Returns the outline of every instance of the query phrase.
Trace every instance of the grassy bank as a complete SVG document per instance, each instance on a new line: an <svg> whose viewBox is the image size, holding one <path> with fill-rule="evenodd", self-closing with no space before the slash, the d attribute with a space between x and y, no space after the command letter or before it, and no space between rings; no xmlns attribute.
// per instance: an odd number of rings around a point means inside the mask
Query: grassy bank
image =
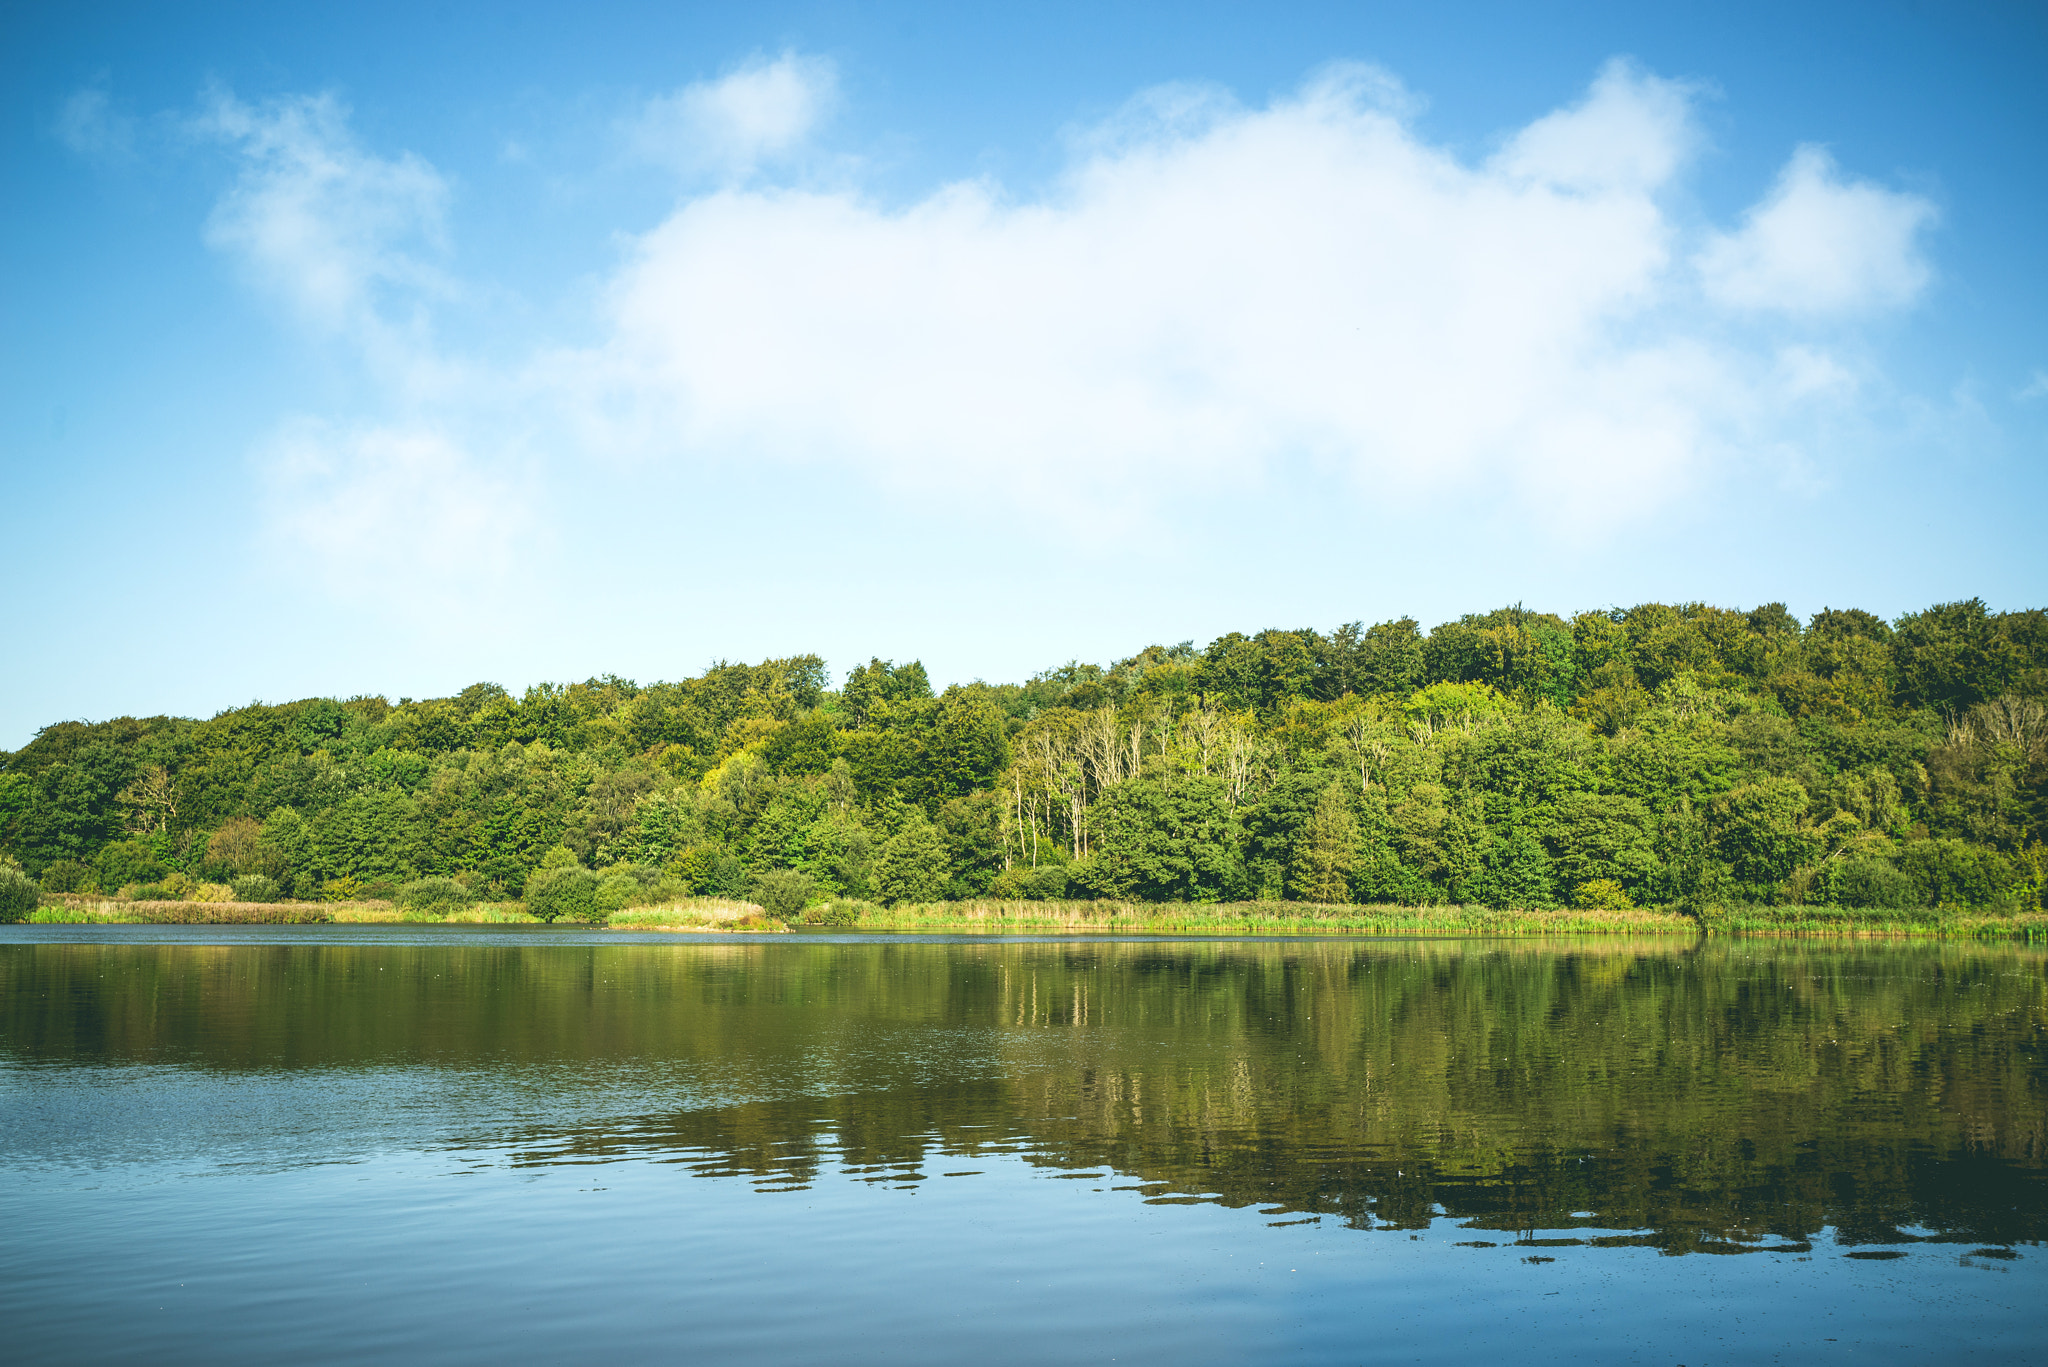
<svg viewBox="0 0 2048 1367"><path fill-rule="evenodd" d="M1859 937L1956 938L2016 938L2048 941L2048 913L2037 911L2008 912L1953 908L1873 909L1800 906L1708 908L1699 919L1709 934Z"/></svg>
<svg viewBox="0 0 2048 1367"><path fill-rule="evenodd" d="M1709 909L1700 916L1674 909L1590 910L1519 910L1469 906L1324 905L1272 902L1202 904L1148 904L1105 901L1041 902L976 900L883 908L859 903L832 904L856 912L850 923L871 930L1013 933L1091 932L1228 934L1315 933L1472 936L1634 935L1694 936L1712 934L1878 937L2006 937L2048 940L2048 913L1943 910L1873 910L1790 906Z"/></svg>
<svg viewBox="0 0 2048 1367"><path fill-rule="evenodd" d="M789 928L786 924L768 917L760 905L730 899L702 897L681 899L660 905L627 909L609 914L608 925L622 929L672 931L734 930L753 931L783 931Z"/></svg>
<svg viewBox="0 0 2048 1367"><path fill-rule="evenodd" d="M1469 906L1354 906L1275 902L1196 904L1154 904L1108 901L976 901L860 908L856 925L862 929L1004 932L1308 933L1485 935L1624 934L1698 935L1700 926L1693 919L1668 911L1522 911Z"/></svg>
<svg viewBox="0 0 2048 1367"><path fill-rule="evenodd" d="M430 911L403 908L380 902L336 904L331 921L342 924L536 924L538 919L526 913L519 903L479 903L463 909Z"/></svg>
<svg viewBox="0 0 2048 1367"><path fill-rule="evenodd" d="M1797 906L1708 908L1698 915L1673 909L1589 910L1520 910L1467 906L1328 905L1276 902L1157 904L1111 901L965 901L889 906L845 899L805 909L803 924L828 929L989 933L1330 934L1521 937L1609 935L1691 937L1713 935L1885 938L2016 938L2048 941L2048 913L1941 909L1855 909ZM384 901L267 903L130 901L63 895L49 898L28 919L43 924L539 924L519 903L478 903L463 909L405 909ZM604 925L622 930L696 932L785 930L756 904L717 897L696 897L609 913Z"/></svg>
<svg viewBox="0 0 2048 1367"><path fill-rule="evenodd" d="M519 902L477 903L464 908L408 909L387 901L297 902L271 903L119 900L70 894L50 895L27 919L33 924L540 924ZM768 919L757 904L721 898L688 898L661 905L610 913L607 924L618 928L668 931L787 930L782 923Z"/></svg>
<svg viewBox="0 0 2048 1367"><path fill-rule="evenodd" d="M337 919L336 913L359 908L366 910L388 908L388 904L270 902L125 901L72 894L46 896L42 904L26 918L34 924L323 924Z"/></svg>

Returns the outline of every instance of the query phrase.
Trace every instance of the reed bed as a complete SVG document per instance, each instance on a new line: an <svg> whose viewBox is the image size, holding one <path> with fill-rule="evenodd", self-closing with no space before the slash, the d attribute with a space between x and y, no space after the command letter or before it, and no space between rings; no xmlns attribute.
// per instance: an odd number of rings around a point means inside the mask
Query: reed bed
<svg viewBox="0 0 2048 1367"><path fill-rule="evenodd" d="M525 913L519 903L479 903L466 908L442 912L403 909L383 900L332 902L273 902L123 901L66 895L48 900L28 917L30 923L51 924L414 924L470 923L534 923L537 919Z"/></svg>
<svg viewBox="0 0 2048 1367"><path fill-rule="evenodd" d="M1799 906L1709 908L1698 918L1706 932L1743 935L1869 938L1993 938L2048 939L2048 913L2037 911L1997 911L1948 908L1877 909Z"/></svg>
<svg viewBox="0 0 2048 1367"><path fill-rule="evenodd" d="M1942 909L1857 909L1801 906L1707 907L1695 913L1671 908L1616 910L1527 910L1466 906L1333 905L1273 902L1158 904L1121 901L1006 901L982 899L885 907L848 898L805 910L805 925L875 930L990 933L1335 934L1524 937L1559 936L1774 936L1824 938L2011 938L2048 942L2048 912ZM518 902L478 903L462 909L405 909L385 901L276 903L129 901L65 894L48 897L27 919L44 924L539 924ZM609 913L603 924L619 929L672 931L782 931L790 928L753 903L720 897L694 897Z"/></svg>
<svg viewBox="0 0 2048 1367"><path fill-rule="evenodd" d="M787 930L787 926L766 916L764 909L757 904L718 897L694 897L651 906L631 908L611 913L606 922L614 928L673 931Z"/></svg>
<svg viewBox="0 0 2048 1367"><path fill-rule="evenodd" d="M39 906L28 918L31 923L50 924L315 924L333 921L337 912L359 907L366 910L389 906L383 904L315 903L287 902L268 903L226 902L91 900L73 897Z"/></svg>
<svg viewBox="0 0 2048 1367"><path fill-rule="evenodd" d="M335 904L337 909L331 920L344 924L539 924L538 919L526 913L519 902L479 903L460 909L408 909L389 904Z"/></svg>
<svg viewBox="0 0 2048 1367"><path fill-rule="evenodd" d="M1485 935L1698 934L1701 928L1694 918L1670 910L1517 910L1467 906L1332 905L1270 902L1198 904L1154 904L1118 901L970 901L864 909L857 924L869 929L1006 932L1325 933Z"/></svg>
<svg viewBox="0 0 2048 1367"><path fill-rule="evenodd" d="M1154 904L1114 901L969 901L880 907L861 903L854 924L863 929L1003 933L1362 934L1472 936L1635 935L1694 936L1713 934L1872 938L1995 938L2048 939L2048 913L2033 911L1894 910L1796 906L1709 908L1697 913L1668 907L1615 910L1529 910L1467 906L1332 905L1265 902L1202 904Z"/></svg>

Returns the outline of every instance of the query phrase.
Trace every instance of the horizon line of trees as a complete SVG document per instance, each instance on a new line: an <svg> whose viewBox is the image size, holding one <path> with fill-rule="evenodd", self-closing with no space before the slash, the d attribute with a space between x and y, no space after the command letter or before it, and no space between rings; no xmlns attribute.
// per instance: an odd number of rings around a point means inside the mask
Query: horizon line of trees
<svg viewBox="0 0 2048 1367"><path fill-rule="evenodd" d="M387 895L419 878L452 879L481 900L521 897L536 870L589 870L616 901L650 888L737 896L773 877L778 891L902 902L973 896L1610 906L1737 901L1883 906L2041 907L2048 864L2048 611L1992 612L1974 598L1898 617L1829 608L1802 622L1777 603L1746 611L1659 603L1559 617L1514 606L1422 629L1413 618L1150 647L1107 667L1073 662L1014 685L973 682L934 693L921 662L868 661L834 688L818 656L716 665L695 678L642 685L612 675L513 694L484 682L442 699L319 698L231 709L204 721L165 717L54 724L0 760L0 854L52 891L150 894L261 877L291 897Z"/></svg>

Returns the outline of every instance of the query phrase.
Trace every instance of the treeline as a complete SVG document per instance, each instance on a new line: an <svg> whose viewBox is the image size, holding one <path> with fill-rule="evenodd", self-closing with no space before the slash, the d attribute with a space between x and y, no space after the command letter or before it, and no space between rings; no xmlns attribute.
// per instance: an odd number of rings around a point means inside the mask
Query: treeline
<svg viewBox="0 0 2048 1367"><path fill-rule="evenodd" d="M1777 603L1748 611L1663 603L1563 617L1512 607L1422 630L1414 619L1151 647L1109 667L1073 663L1017 684L965 683L934 694L922 665L870 660L834 688L817 656L715 666L693 680L643 685L611 676L514 695L490 683L439 699L314 699L233 709L205 721L161 717L53 725L0 762L0 852L51 891L224 896L230 883L301 897L378 897L420 878L452 878L480 900L521 897L534 873L591 872L600 898L622 905L649 889L741 896L758 887L895 902L978 896L1481 904L1530 908L1754 901L1894 907L2040 907L2048 874L2048 611L1994 613L1973 599L1886 621L1865 611L1826 610L1803 623Z"/></svg>

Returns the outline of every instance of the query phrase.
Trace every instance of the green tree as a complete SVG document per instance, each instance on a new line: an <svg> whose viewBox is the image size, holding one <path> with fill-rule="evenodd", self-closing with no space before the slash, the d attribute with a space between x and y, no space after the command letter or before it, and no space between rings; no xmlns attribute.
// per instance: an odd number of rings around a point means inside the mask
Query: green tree
<svg viewBox="0 0 2048 1367"><path fill-rule="evenodd" d="M1406 695L1425 681L1424 640L1418 622L1411 617L1377 624L1366 631L1360 645L1355 691L1369 695Z"/></svg>
<svg viewBox="0 0 2048 1367"><path fill-rule="evenodd" d="M1296 899L1317 903L1340 904L1351 901L1350 877L1356 864L1358 835L1347 785L1334 782L1325 789L1311 817L1297 836L1288 880L1289 890Z"/></svg>
<svg viewBox="0 0 2048 1367"><path fill-rule="evenodd" d="M311 895L313 836L310 826L297 810L287 806L273 810L261 825L258 844L263 857L261 867L271 872L287 895Z"/></svg>
<svg viewBox="0 0 2048 1367"><path fill-rule="evenodd" d="M838 728L830 716L820 713L785 726L773 734L763 746L762 755L775 773L786 776L822 775L831 768L837 752Z"/></svg>
<svg viewBox="0 0 2048 1367"><path fill-rule="evenodd" d="M1583 792L1568 795L1551 808L1544 837L1556 875L1563 887L1573 890L1594 882L1612 882L1638 899L1649 895L1660 870L1653 841L1654 819L1642 802L1624 795Z"/></svg>
<svg viewBox="0 0 2048 1367"><path fill-rule="evenodd" d="M2001 618L1990 613L1980 598L1938 605L1899 619L1892 641L1900 699L1908 705L1958 711L2006 691L2030 663Z"/></svg>
<svg viewBox="0 0 2048 1367"><path fill-rule="evenodd" d="M1773 778L1736 788L1715 802L1710 813L1715 852L1726 863L1743 894L1758 900L1776 900L1779 885L1800 866L1811 862L1821 854L1821 840L1800 823L1809 802L1803 786L1790 778Z"/></svg>
<svg viewBox="0 0 2048 1367"><path fill-rule="evenodd" d="M883 842L875 860L872 878L875 893L886 905L935 901L944 890L949 874L945 841L938 829L919 811L912 808L896 833Z"/></svg>
<svg viewBox="0 0 2048 1367"><path fill-rule="evenodd" d="M1998 852L1951 838L1908 842L1901 853L1899 868L1917 889L1920 906L2000 907L2012 904L2023 875Z"/></svg>
<svg viewBox="0 0 2048 1367"><path fill-rule="evenodd" d="M931 691L927 673L919 660L901 666L875 658L866 665L857 667L850 672L841 691L841 705L855 727L866 725L876 704L930 699Z"/></svg>
<svg viewBox="0 0 2048 1367"><path fill-rule="evenodd" d="M148 843L137 838L112 842L102 847L94 863L96 879L102 888L111 891L126 885L152 883L162 878L167 871L155 851Z"/></svg>
<svg viewBox="0 0 2048 1367"><path fill-rule="evenodd" d="M1117 784L1102 794L1091 815L1096 873L1102 890L1117 896L1156 901L1213 902L1228 894L1236 875L1231 812L1224 784L1215 779L1195 779L1167 789L1154 781L1139 779Z"/></svg>

